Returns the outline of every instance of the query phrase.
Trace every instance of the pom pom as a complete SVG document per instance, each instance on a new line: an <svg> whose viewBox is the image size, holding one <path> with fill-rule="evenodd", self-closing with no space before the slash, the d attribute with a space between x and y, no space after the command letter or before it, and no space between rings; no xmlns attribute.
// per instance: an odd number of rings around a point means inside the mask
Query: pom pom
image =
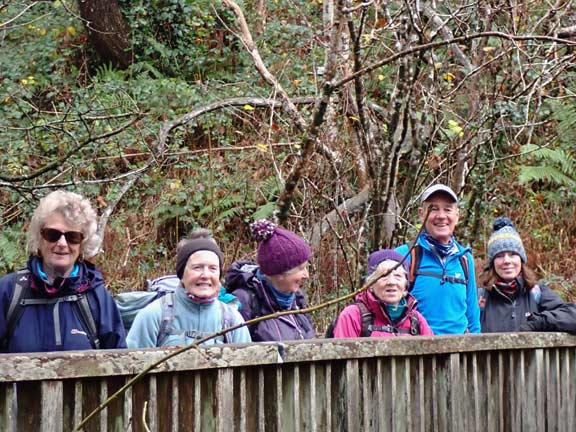
<svg viewBox="0 0 576 432"><path fill-rule="evenodd" d="M277 225L272 222L265 219L261 219L250 224L251 232L253 239L260 242L269 239L272 235L276 229Z"/></svg>
<svg viewBox="0 0 576 432"><path fill-rule="evenodd" d="M497 231L507 226L511 227L512 228L514 227L514 223L508 218L504 217L498 217L494 220L493 225L493 231Z"/></svg>

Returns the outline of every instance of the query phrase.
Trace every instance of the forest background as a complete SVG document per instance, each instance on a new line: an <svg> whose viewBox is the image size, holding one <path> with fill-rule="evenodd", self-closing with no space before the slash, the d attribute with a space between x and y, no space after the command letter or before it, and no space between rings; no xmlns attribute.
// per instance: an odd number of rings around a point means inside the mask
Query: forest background
<svg viewBox="0 0 576 432"><path fill-rule="evenodd" d="M173 272L175 243L196 227L210 227L225 252L226 262L254 257L255 243L250 240L248 222L267 216L304 236L312 244L311 279L306 289L312 304L348 293L360 285L368 252L414 239L418 229L417 210L421 190L437 180L449 184L461 197L461 217L456 237L473 248L478 272L485 266L485 246L494 216L510 216L523 238L530 262L540 276L568 300L576 299L575 253L576 223L576 100L575 96L576 12L573 1L435 1L253 0L249 1L163 0L0 1L0 272L4 274L22 266L27 258L25 242L28 221L40 198L52 189L63 188L86 195L98 209L103 243L96 261L113 292L142 289L146 279ZM317 314L316 323L322 326L336 311L327 309Z"/></svg>

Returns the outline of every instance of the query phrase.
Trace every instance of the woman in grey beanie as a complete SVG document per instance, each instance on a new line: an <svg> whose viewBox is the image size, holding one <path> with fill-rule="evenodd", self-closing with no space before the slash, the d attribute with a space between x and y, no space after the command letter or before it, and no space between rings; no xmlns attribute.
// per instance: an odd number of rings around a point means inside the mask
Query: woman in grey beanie
<svg viewBox="0 0 576 432"><path fill-rule="evenodd" d="M527 256L522 241L511 220L500 216L493 221L493 232L489 239L487 247L488 266L479 277L483 287L479 289L479 300L481 312L481 329L482 333L497 332L540 331L557 331L576 332L576 305L564 301L553 291L544 284L537 284L535 274L527 265Z"/></svg>

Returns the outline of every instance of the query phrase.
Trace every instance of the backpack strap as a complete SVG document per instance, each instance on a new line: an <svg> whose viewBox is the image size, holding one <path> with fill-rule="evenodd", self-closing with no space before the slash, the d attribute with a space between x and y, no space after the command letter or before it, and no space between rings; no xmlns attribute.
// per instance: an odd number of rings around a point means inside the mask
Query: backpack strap
<svg viewBox="0 0 576 432"><path fill-rule="evenodd" d="M409 244L411 258L409 276L409 292L413 288L415 280L418 275L422 275L440 279L444 282L457 283L467 285L469 278L469 265L466 253L460 256L459 259L464 275L464 279L446 275L443 273L420 271L419 268L422 256L422 246L412 241Z"/></svg>
<svg viewBox="0 0 576 432"><path fill-rule="evenodd" d="M487 292L485 288L483 287L478 287L477 290L478 303L479 305L480 313L484 312L487 296Z"/></svg>
<svg viewBox="0 0 576 432"><path fill-rule="evenodd" d="M24 311L23 306L21 303L22 298L28 297L30 293L31 289L29 278L29 271L26 269L22 270L19 270L16 275L16 281L13 292L11 301L6 316L6 332L1 344L2 351L6 350L8 343L14 332L16 325L19 321Z"/></svg>
<svg viewBox="0 0 576 432"><path fill-rule="evenodd" d="M539 285L535 285L530 289L530 294L533 299L538 306L540 306L542 298L542 291L540 286Z"/></svg>
<svg viewBox="0 0 576 432"><path fill-rule="evenodd" d="M369 311L365 304L361 302L356 302L355 305L359 308L361 316L361 330L360 337L370 337L372 333L372 328L374 320L374 317L371 311Z"/></svg>
<svg viewBox="0 0 576 432"><path fill-rule="evenodd" d="M77 300L73 304L73 308L76 310L82 326L87 332L88 337L93 348L98 349L100 348L100 342L94 318L89 304L88 299L85 293L81 293L77 295Z"/></svg>
<svg viewBox="0 0 576 432"><path fill-rule="evenodd" d="M415 336L420 334L420 328L419 321L417 315L413 313L410 317L410 329L406 329L397 327L393 325L381 325L377 326L372 324L368 327L372 332L375 331L385 332L395 334L407 334Z"/></svg>
<svg viewBox="0 0 576 432"><path fill-rule="evenodd" d="M420 329L420 325L418 317L416 313L412 313L410 317L410 334L414 336L420 335L421 334Z"/></svg>
<svg viewBox="0 0 576 432"><path fill-rule="evenodd" d="M234 320L234 316L232 306L223 302L219 302L221 309L222 329L225 329L229 327L233 326ZM231 343L230 335L229 331L223 335L224 343Z"/></svg>
<svg viewBox="0 0 576 432"><path fill-rule="evenodd" d="M161 321L158 333L156 345L158 347L162 346L162 344L165 340L171 333L172 329L172 323L174 319L175 314L174 309L174 292L168 292L163 296L161 298Z"/></svg>
<svg viewBox="0 0 576 432"><path fill-rule="evenodd" d="M415 279L417 275L417 271L419 267L422 255L422 246L416 243L416 240L409 243L410 255L411 259L410 264L408 282L408 291L410 291L414 285Z"/></svg>

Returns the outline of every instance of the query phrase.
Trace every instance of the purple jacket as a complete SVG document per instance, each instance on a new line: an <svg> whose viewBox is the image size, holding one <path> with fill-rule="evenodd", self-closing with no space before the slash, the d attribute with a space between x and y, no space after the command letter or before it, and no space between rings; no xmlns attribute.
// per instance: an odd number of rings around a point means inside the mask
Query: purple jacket
<svg viewBox="0 0 576 432"><path fill-rule="evenodd" d="M236 296L241 304L240 313L246 321L258 317L285 310L278 305L269 290L256 275L258 268L252 261L237 261L232 264L225 275L225 285L228 291ZM253 342L309 339L316 337L315 331L309 314L295 314L262 321L248 327ZM306 308L304 294L299 290L289 310Z"/></svg>
<svg viewBox="0 0 576 432"><path fill-rule="evenodd" d="M356 338L361 336L362 326L362 317L359 307L353 304L346 307L340 314L337 320L334 330L334 338ZM374 320L373 324L376 326L388 326L393 324L385 310L371 291L364 291L356 296L356 301L364 303L369 311L374 315ZM417 302L414 297L409 294L407 298L407 305L397 325L399 329L410 331L410 316L417 315L420 329L420 335L433 335L433 332L424 318L416 309ZM406 333L396 333L376 330L372 332L371 337L381 337L410 336Z"/></svg>

